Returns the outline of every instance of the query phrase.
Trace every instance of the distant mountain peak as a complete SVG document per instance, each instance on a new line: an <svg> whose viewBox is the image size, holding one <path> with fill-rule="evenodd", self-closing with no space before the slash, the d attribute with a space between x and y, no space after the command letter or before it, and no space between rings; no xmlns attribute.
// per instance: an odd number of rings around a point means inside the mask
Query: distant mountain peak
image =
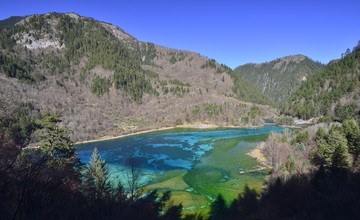
<svg viewBox="0 0 360 220"><path fill-rule="evenodd" d="M320 69L322 68L322 64L314 61L303 55L300 54L296 55L290 55L267 62L259 64L248 64L240 66L234 69L241 76L256 85L263 93L268 95L274 102L280 105L287 101L288 97L299 87L301 83Z"/></svg>

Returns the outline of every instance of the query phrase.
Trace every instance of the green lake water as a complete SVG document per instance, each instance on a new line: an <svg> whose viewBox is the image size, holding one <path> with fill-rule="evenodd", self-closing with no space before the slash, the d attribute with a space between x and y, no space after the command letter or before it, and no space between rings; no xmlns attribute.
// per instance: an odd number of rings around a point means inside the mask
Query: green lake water
<svg viewBox="0 0 360 220"><path fill-rule="evenodd" d="M264 170L247 173L246 171L257 169L260 165L257 161L246 154L262 141L266 140L270 132L282 132L283 128L273 125L268 125L260 128L226 129L175 129L130 136L116 139L80 144L76 145L77 153L81 161L85 163L89 162L93 148L97 147L101 156L108 164L111 176L114 180L121 181L126 188L126 175L129 171L129 159L133 160L141 174L141 181L148 184L148 190L155 189L162 191L170 190L175 203L183 203L185 213L195 211L207 211L212 200L220 193L229 202L243 191L245 185L260 191L268 170ZM246 172L241 174L241 170Z"/></svg>

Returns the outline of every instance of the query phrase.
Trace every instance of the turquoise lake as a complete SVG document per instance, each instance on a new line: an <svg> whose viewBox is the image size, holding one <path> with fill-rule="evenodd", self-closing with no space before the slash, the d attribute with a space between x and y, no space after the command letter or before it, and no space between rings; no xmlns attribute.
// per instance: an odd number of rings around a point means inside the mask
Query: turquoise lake
<svg viewBox="0 0 360 220"><path fill-rule="evenodd" d="M135 162L142 175L142 181L147 182L150 189L167 190L173 191L173 197L177 200L182 201L186 200L184 207L189 209L196 210L207 207L208 203L219 193L230 200L236 197L245 184L259 189L267 173L262 171L240 175L239 172L254 169L259 166L256 160L245 154L262 141L266 140L270 132L282 132L284 128L273 125L267 125L259 128L225 129L174 129L129 136L116 139L80 144L76 145L77 153L83 163L89 162L94 147L98 148L101 156L108 164L111 176L125 182L126 174L130 159Z"/></svg>

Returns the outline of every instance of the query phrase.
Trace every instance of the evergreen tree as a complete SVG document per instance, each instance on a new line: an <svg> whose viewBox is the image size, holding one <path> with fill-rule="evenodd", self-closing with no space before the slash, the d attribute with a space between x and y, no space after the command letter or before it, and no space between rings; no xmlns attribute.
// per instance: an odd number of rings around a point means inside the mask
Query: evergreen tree
<svg viewBox="0 0 360 220"><path fill-rule="evenodd" d="M346 120L342 125L342 129L348 141L349 148L349 152L354 155L354 165L357 165L358 160L360 153L360 131L359 127L355 122L354 120Z"/></svg>
<svg viewBox="0 0 360 220"><path fill-rule="evenodd" d="M350 155L348 150L348 146L342 142L343 143L339 143L335 148L334 152L332 156L332 166L333 168L337 168L344 169L349 168L350 164Z"/></svg>
<svg viewBox="0 0 360 220"><path fill-rule="evenodd" d="M85 168L83 176L84 191L90 198L93 201L103 198L104 198L110 194L111 190L111 185L109 181L109 171L107 166L104 160L102 160L99 154L98 148L94 148L91 158L90 162Z"/></svg>
<svg viewBox="0 0 360 220"><path fill-rule="evenodd" d="M347 168L350 164L350 157L348 145L348 142L345 136L341 131L340 127L335 127L330 130L328 135L324 138L321 138L318 140L319 146L313 158L313 162L317 165L323 166L327 168Z"/></svg>
<svg viewBox="0 0 360 220"><path fill-rule="evenodd" d="M39 149L45 153L46 155L50 157L52 162L56 162L58 164L74 164L78 162L78 160L75 153L75 149L70 139L67 135L67 130L59 127L58 124L62 121L59 119L60 115L53 115L47 112L42 118L36 121L37 125L39 129L36 130L37 136L40 140L39 145Z"/></svg>

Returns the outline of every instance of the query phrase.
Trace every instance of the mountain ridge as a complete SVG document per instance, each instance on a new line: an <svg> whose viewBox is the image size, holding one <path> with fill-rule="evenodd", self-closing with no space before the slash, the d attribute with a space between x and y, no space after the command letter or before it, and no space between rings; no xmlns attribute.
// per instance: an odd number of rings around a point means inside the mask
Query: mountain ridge
<svg viewBox="0 0 360 220"><path fill-rule="evenodd" d="M42 111L58 112L63 115L63 125L71 131L71 136L74 141L87 140L109 135L114 135L153 128L195 123L210 123L222 126L231 125L243 126L262 124L258 117L274 117L276 110L266 105L249 103L249 101L265 104L271 103L250 84L227 67L196 53L178 50L139 41L116 26L74 14L48 13L44 15L28 16L12 27L3 29L0 33L0 93L1 100L5 106L18 102L31 102Z"/></svg>
<svg viewBox="0 0 360 220"><path fill-rule="evenodd" d="M360 104L359 105L360 89L360 42L352 51L348 51L342 58L332 61L323 69L312 76L308 81L301 85L299 89L290 97L289 101L282 106L281 110L283 113L306 119L314 117L326 117L322 120L335 120L342 121L348 118L357 118L359 114Z"/></svg>
<svg viewBox="0 0 360 220"><path fill-rule="evenodd" d="M250 63L238 66L234 70L235 72L255 85L260 89L262 93L266 95L279 106L283 103L287 101L288 97L300 86L302 82L319 70L323 67L323 64L314 61L304 55L299 54L297 55L291 55L275 59L274 60L258 64L254 63Z"/></svg>

